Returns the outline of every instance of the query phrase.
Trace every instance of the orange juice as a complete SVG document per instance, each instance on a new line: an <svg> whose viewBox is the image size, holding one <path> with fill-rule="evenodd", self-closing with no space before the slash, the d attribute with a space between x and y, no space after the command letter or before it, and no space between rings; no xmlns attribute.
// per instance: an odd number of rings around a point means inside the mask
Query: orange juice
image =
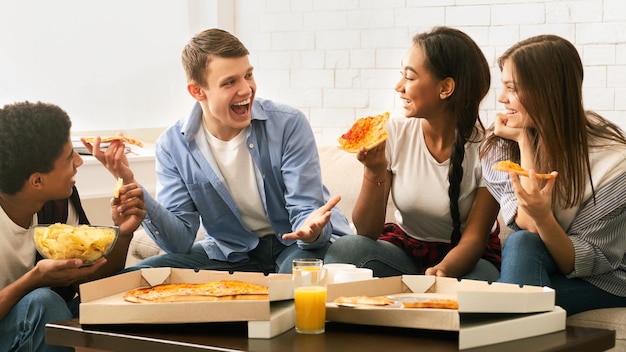
<svg viewBox="0 0 626 352"><path fill-rule="evenodd" d="M326 304L326 288L321 286L306 286L304 287L297 287L294 291L294 295L296 315L296 331L303 333L323 333L325 328Z"/></svg>

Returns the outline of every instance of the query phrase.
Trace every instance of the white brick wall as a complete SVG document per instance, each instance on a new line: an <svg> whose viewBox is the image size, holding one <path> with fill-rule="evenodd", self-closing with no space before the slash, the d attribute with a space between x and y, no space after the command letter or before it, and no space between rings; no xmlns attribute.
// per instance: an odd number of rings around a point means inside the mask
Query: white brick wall
<svg viewBox="0 0 626 352"><path fill-rule="evenodd" d="M403 116L394 86L399 76L400 62L410 45L412 35L438 25L453 26L465 31L481 46L492 68L492 89L482 104L481 117L486 124L490 124L490 118L501 106L496 99L501 74L495 63L498 56L513 43L532 35L548 33L560 35L573 42L578 48L585 66L584 96L586 107L597 111L626 129L626 0L569 0L551 1L529 0L277 0L236 0L235 5L235 33L250 50L256 76L259 96L283 102L298 107L309 117L319 144L335 144L337 137L359 117L389 111L396 117Z"/></svg>

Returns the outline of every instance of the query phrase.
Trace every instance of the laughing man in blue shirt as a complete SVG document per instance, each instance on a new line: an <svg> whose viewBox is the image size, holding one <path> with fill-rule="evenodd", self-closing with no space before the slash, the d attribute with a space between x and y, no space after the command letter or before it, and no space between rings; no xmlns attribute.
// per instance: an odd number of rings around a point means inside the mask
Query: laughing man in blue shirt
<svg viewBox="0 0 626 352"><path fill-rule="evenodd" d="M291 259L306 257L322 258L335 237L352 233L347 220L336 206L340 196L331 197L322 182L319 158L313 133L304 114L295 108L255 97L256 87L248 50L236 37L221 29L208 29L196 35L184 48L182 58L188 81L187 90L197 102L188 118L179 121L160 136L156 146L157 200L145 192L147 215L143 223L144 230L168 253L139 261L138 266L191 268L195 269L291 273ZM115 177L122 177L125 183L136 182L125 155L123 142L114 142L105 150L101 150L99 137L88 148ZM194 244L200 223L206 231L206 238Z"/></svg>

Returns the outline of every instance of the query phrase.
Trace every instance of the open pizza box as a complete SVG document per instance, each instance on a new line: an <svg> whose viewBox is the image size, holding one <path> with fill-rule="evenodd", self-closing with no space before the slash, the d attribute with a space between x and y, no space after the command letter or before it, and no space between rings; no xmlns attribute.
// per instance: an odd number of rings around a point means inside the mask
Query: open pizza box
<svg viewBox="0 0 626 352"><path fill-rule="evenodd" d="M555 296L554 290L548 287L526 286L470 280L419 275L406 275L329 285L327 296L327 320L346 323L448 331L459 331L459 349L471 348L545 334L565 329L566 315L565 311L554 304ZM458 303L458 309L402 308L398 305L342 307L333 302L337 297L348 297L353 296L388 297L395 301L410 300L418 301L428 298L456 299Z"/></svg>
<svg viewBox="0 0 626 352"><path fill-rule="evenodd" d="M165 324L246 321L266 321L268 326L274 326L272 318L282 317L281 327L290 322L284 313L277 315L270 303L293 299L293 286L290 274L271 274L267 276L261 273L234 272L201 270L197 272L191 269L161 268L151 268L138 270L94 281L80 285L80 293L81 297L79 323L84 324ZM132 303L124 300L123 295L131 289L166 283L200 283L219 280L236 280L269 286L269 300L245 300L147 303ZM281 311L289 310L281 306Z"/></svg>

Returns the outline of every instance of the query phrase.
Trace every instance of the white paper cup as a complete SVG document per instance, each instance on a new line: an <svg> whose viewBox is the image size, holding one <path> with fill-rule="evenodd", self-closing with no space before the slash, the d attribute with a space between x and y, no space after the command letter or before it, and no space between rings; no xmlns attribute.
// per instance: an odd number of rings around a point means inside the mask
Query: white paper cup
<svg viewBox="0 0 626 352"><path fill-rule="evenodd" d="M339 271L342 270L349 270L354 269L357 267L353 264L343 263L330 263L328 264L324 264L324 269L326 269L326 284L330 284L334 283L334 274Z"/></svg>
<svg viewBox="0 0 626 352"><path fill-rule="evenodd" d="M351 269L345 269L339 270L334 273L333 283L340 283L358 281L372 279L373 277L373 270L366 268L353 268Z"/></svg>

